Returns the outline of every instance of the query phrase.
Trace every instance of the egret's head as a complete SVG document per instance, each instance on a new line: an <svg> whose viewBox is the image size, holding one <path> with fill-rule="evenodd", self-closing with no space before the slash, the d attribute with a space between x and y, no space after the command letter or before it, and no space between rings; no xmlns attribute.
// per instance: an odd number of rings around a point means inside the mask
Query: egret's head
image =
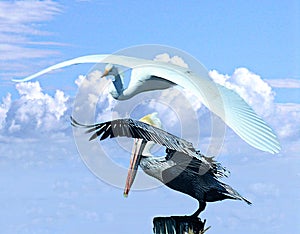
<svg viewBox="0 0 300 234"><path fill-rule="evenodd" d="M112 96L113 98L118 99L121 94L122 94L123 90L123 78L119 73L118 68L116 67L112 64L107 64L103 73L101 76L101 78L111 75L115 77L114 78L112 81L112 82L109 87L109 92Z"/></svg>
<svg viewBox="0 0 300 234"><path fill-rule="evenodd" d="M127 197L134 180L137 173L138 166L143 155L144 156L152 156L150 150L151 152L151 148L156 144L153 142L146 142L145 140L139 139L134 139L134 144L132 149L132 153L129 167L128 172L128 174L124 191L124 196ZM159 115L155 112L147 115L143 117L138 121L140 121L156 127L161 129L162 125L161 122L157 115Z"/></svg>
<svg viewBox="0 0 300 234"><path fill-rule="evenodd" d="M112 64L107 64L103 73L101 77L101 78L107 76L111 75L115 76L118 75L118 71L117 67L116 67Z"/></svg>

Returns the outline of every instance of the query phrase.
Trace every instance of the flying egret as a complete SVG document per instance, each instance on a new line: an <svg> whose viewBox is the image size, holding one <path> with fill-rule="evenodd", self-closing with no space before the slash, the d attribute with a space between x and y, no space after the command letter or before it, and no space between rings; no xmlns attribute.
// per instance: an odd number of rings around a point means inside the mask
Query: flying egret
<svg viewBox="0 0 300 234"><path fill-rule="evenodd" d="M131 119L119 119L106 122L89 125L84 125L79 123L71 117L72 125L76 127L82 127L87 129L86 133L93 133L90 140L100 137L100 141L108 138L121 137L127 137L134 138L134 144L124 192L124 195L127 196L134 181L137 171L139 165L145 173L157 179L170 188L189 195L199 201L199 209L191 216L197 216L206 208L206 202L212 202L227 199L241 200L251 205L251 203L230 186L217 179L227 175L228 171L224 168L212 158L203 155L193 147L192 143L177 137L161 129L161 123L155 112L146 116L138 121ZM161 157L156 157L151 154L151 149L156 143L166 147L166 155Z"/></svg>
<svg viewBox="0 0 300 234"><path fill-rule="evenodd" d="M128 99L139 93L152 90L163 89L178 85L191 91L207 108L218 116L237 134L245 141L252 146L260 150L272 153L278 153L280 150L280 145L274 132L262 118L256 114L250 106L234 91L215 83L209 76L207 72L203 72L199 75L187 68L164 62L149 60L126 56L105 54L101 55L92 55L84 56L65 61L49 67L39 72L20 80L12 80L18 82L28 81L51 71L76 64L89 63L107 63L106 71L102 75L103 77L112 74L115 78L114 83L114 88L112 92L113 97L119 100L123 100ZM115 64L132 68L130 82L127 88L123 87L122 80Z"/></svg>

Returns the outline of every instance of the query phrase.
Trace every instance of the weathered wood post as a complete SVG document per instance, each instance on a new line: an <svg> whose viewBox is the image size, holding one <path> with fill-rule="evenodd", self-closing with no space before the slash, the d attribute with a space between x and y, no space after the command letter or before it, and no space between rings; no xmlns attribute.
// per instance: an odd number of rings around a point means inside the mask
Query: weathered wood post
<svg viewBox="0 0 300 234"><path fill-rule="evenodd" d="M210 227L209 227L205 229L205 224L206 220L205 219L203 223L200 218L196 217L188 216L172 216L168 217L155 217L153 220L153 233L156 234L202 234L207 231Z"/></svg>

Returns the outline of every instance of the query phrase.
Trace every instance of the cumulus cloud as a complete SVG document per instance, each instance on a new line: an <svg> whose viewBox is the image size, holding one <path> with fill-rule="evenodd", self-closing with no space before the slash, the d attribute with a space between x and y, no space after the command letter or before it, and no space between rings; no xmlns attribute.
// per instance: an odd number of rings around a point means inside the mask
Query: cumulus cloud
<svg viewBox="0 0 300 234"><path fill-rule="evenodd" d="M293 140L298 140L299 142L300 128L300 104L294 103L287 103L285 104L276 104L276 110L275 108L274 118L271 120L276 127L277 132L282 139L285 139L290 141Z"/></svg>
<svg viewBox="0 0 300 234"><path fill-rule="evenodd" d="M75 99L75 104L73 112L75 116L88 122L97 120L98 121L102 121L106 120L111 119L111 111L114 107L117 101L110 95L110 91L112 86L111 80L106 78L101 78L102 72L98 70L94 70L86 76L80 75L75 81L75 83L78 87L78 93ZM98 113L95 112L98 111Z"/></svg>
<svg viewBox="0 0 300 234"><path fill-rule="evenodd" d="M165 53L157 55L154 59L155 61L159 61L171 63L173 64L187 68L188 68L188 64L186 64L184 60L181 57L177 56L176 55L171 57L169 54Z"/></svg>
<svg viewBox="0 0 300 234"><path fill-rule="evenodd" d="M17 90L21 96L19 100L22 104L16 112L16 120L19 120L25 122L32 118L36 118L37 122L37 128L43 122L41 118L47 118L59 120L64 113L67 109L66 102L68 99L61 90L56 90L53 98L50 95L43 93L41 88L39 82L29 82L27 83L20 83L16 85Z"/></svg>
<svg viewBox="0 0 300 234"><path fill-rule="evenodd" d="M5 134L22 134L23 137L37 135L37 132L53 132L63 130L66 128L65 114L70 108L69 97L65 95L61 90L56 90L53 96L44 92L38 82L28 82L26 83L20 83L16 85L16 89L19 95L18 99L12 101L10 93L5 97L0 105L0 119L2 131Z"/></svg>
<svg viewBox="0 0 300 234"><path fill-rule="evenodd" d="M0 129L2 129L5 123L6 118L7 116L7 112L9 111L11 104L11 94L9 93L2 99L2 103L0 105Z"/></svg>

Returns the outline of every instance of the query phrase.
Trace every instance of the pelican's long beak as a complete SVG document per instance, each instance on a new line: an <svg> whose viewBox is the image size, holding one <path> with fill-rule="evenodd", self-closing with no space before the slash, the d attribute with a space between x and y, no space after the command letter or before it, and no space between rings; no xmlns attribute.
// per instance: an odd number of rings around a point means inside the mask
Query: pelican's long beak
<svg viewBox="0 0 300 234"><path fill-rule="evenodd" d="M108 75L108 74L110 70L107 69L106 68L101 76L101 78L102 78Z"/></svg>
<svg viewBox="0 0 300 234"><path fill-rule="evenodd" d="M126 183L124 191L124 196L127 197L131 187L134 181L135 177L137 173L138 166L140 162L143 150L144 150L146 143L147 142L141 139L135 139L134 142L130 163L129 170L128 168L128 173L126 181Z"/></svg>

